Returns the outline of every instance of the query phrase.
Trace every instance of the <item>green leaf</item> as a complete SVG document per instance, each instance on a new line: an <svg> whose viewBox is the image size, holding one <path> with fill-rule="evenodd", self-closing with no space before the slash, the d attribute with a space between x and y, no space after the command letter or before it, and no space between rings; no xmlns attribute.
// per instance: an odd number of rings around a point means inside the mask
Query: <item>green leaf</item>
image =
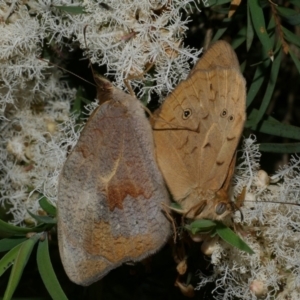
<svg viewBox="0 0 300 300"><path fill-rule="evenodd" d="M222 223L220 222L216 222L216 231L217 233L220 237L222 239L229 244L241 250L250 254L254 254L254 251L237 235L229 228Z"/></svg>
<svg viewBox="0 0 300 300"><path fill-rule="evenodd" d="M280 50L278 54L277 54L273 63L272 64L271 72L268 85L265 94L258 112L255 120L250 128L252 129L256 129L259 122L260 122L264 115L271 100L273 93L277 80L281 61L281 57L282 51Z"/></svg>
<svg viewBox="0 0 300 300"><path fill-rule="evenodd" d="M270 134L276 136L294 139L299 140L300 138L300 128L292 125L282 123L269 116L267 116L260 124L259 128L257 130L262 133ZM259 112L255 109L253 109L251 113L248 117L248 120L245 125L246 128L250 128L251 124L253 123L252 119L256 119L256 114Z"/></svg>
<svg viewBox="0 0 300 300"><path fill-rule="evenodd" d="M263 143L259 145L259 150L263 152L276 153L300 153L300 143L283 143L285 144L279 143Z"/></svg>
<svg viewBox="0 0 300 300"><path fill-rule="evenodd" d="M28 228L30 227L23 227L15 226L11 224L5 222L1 220L0 221L0 231L10 234L17 234L15 235L25 234L31 232L39 232L43 231L48 227L43 224L39 226Z"/></svg>
<svg viewBox="0 0 300 300"><path fill-rule="evenodd" d="M292 9L280 6L276 5L278 6L275 6L279 15L284 19L291 25L296 26L300 24L300 14L299 12Z"/></svg>
<svg viewBox="0 0 300 300"><path fill-rule="evenodd" d="M249 4L249 0L247 3L247 23L246 40L246 45L247 53L250 49L253 41L254 36L254 32L253 25L251 19L250 9Z"/></svg>
<svg viewBox="0 0 300 300"><path fill-rule="evenodd" d="M55 218L54 218L47 216L42 216L36 215L32 213L28 210L27 211L31 217L38 221L39 223L46 224L53 224L53 225L57 223Z"/></svg>
<svg viewBox="0 0 300 300"><path fill-rule="evenodd" d="M170 208L173 212L174 211L180 214L184 213L183 212L183 210L181 206L181 205L175 202L173 202L170 204Z"/></svg>
<svg viewBox="0 0 300 300"><path fill-rule="evenodd" d="M56 216L56 207L51 204L46 197L43 197L43 198L39 200L39 203L42 209L50 215L52 216Z"/></svg>
<svg viewBox="0 0 300 300"><path fill-rule="evenodd" d="M13 248L7 253L4 255L0 261L0 276L2 276L5 271L11 266L12 266L15 260L20 248L21 248L22 244L19 244Z"/></svg>
<svg viewBox="0 0 300 300"><path fill-rule="evenodd" d="M200 233L205 233L209 232L215 228L216 224L214 221L206 219L202 219L194 221L193 222L187 225L185 225L185 228L193 234Z"/></svg>
<svg viewBox="0 0 300 300"><path fill-rule="evenodd" d="M224 18L221 25L223 27L219 29L214 36L212 40L212 42L214 42L218 41L228 28L228 27L231 22L231 18Z"/></svg>
<svg viewBox="0 0 300 300"><path fill-rule="evenodd" d="M6 288L3 300L10 300L19 282L24 269L27 263L34 246L37 241L40 237L40 234L37 234L32 237L26 241L21 244L18 252L15 259L10 275L7 287Z"/></svg>
<svg viewBox="0 0 300 300"><path fill-rule="evenodd" d="M64 12L75 15L79 14L83 14L85 13L84 8L85 7L79 6L54 6L56 5L52 6Z"/></svg>
<svg viewBox="0 0 300 300"><path fill-rule="evenodd" d="M233 40L231 44L231 45L233 48L234 49L238 48L246 39L246 27L242 27L236 35Z"/></svg>
<svg viewBox="0 0 300 300"><path fill-rule="evenodd" d="M37 256L37 263L40 275L50 295L53 300L68 300L60 285L52 266L51 260L50 259L48 241L47 235L45 235L45 239L44 241L40 241L38 245Z"/></svg>
<svg viewBox="0 0 300 300"><path fill-rule="evenodd" d="M300 74L300 62L298 58L293 52L290 48L289 50L289 53L292 59L293 60L298 71Z"/></svg>
<svg viewBox="0 0 300 300"><path fill-rule="evenodd" d="M268 35L266 27L265 22L264 16L262 8L259 4L259 0L250 0L252 1L248 1L250 12L252 23L255 31L260 41L263 46L264 52L264 57L266 54L270 57L273 57L272 43Z"/></svg>
<svg viewBox="0 0 300 300"><path fill-rule="evenodd" d="M230 8L230 6L226 7L221 6L217 5L216 6L212 6L211 9L213 11L216 13L226 15L228 15Z"/></svg>
<svg viewBox="0 0 300 300"><path fill-rule="evenodd" d="M246 67L247 63L247 60L243 61L240 65L240 69L241 73L244 73L244 71Z"/></svg>
<svg viewBox="0 0 300 300"><path fill-rule="evenodd" d="M220 5L231 2L231 0L203 0L205 1L201 1L205 7L209 7L217 5Z"/></svg>
<svg viewBox="0 0 300 300"><path fill-rule="evenodd" d="M290 0L288 1L296 6L300 7L300 3L299 0Z"/></svg>
<svg viewBox="0 0 300 300"><path fill-rule="evenodd" d="M265 77L266 70L270 64L272 62L269 60L265 60L262 64L258 65L255 72L251 85L248 91L247 97L247 101L246 103L247 107L249 107L257 94L264 81Z"/></svg>
<svg viewBox="0 0 300 300"><path fill-rule="evenodd" d="M28 239L24 237L12 237L10 238L4 238L0 240L0 252L4 252L9 250L13 248L19 244Z"/></svg>
<svg viewBox="0 0 300 300"><path fill-rule="evenodd" d="M71 111L73 114L74 112L76 116L79 121L83 114L82 108L82 104L89 104L93 101L91 101L87 99L82 95L84 95L84 91L82 87L80 86L77 90L75 100L72 106ZM89 82L83 79L85 81L89 83L91 82Z"/></svg>
<svg viewBox="0 0 300 300"><path fill-rule="evenodd" d="M289 42L292 43L297 46L300 47L300 40L299 36L296 35L287 29L283 27L281 27L282 30L284 34L285 39Z"/></svg>

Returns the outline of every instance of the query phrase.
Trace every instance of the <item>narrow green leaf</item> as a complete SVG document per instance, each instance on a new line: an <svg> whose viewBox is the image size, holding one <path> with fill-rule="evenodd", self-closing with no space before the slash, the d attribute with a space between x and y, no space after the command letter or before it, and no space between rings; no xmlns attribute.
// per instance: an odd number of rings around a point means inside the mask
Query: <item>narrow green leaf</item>
<svg viewBox="0 0 300 300"><path fill-rule="evenodd" d="M231 18L224 18L222 23L221 26L223 26L219 29L218 30L215 34L212 40L212 42L214 42L218 41L228 28L229 25L231 21Z"/></svg>
<svg viewBox="0 0 300 300"><path fill-rule="evenodd" d="M13 248L7 253L4 255L0 261L0 276L11 266L12 266L18 253L20 248L21 248L22 244L19 244Z"/></svg>
<svg viewBox="0 0 300 300"><path fill-rule="evenodd" d="M183 212L181 205L177 203L173 202L170 204L170 209L173 211L178 212L176 213L182 214Z"/></svg>
<svg viewBox="0 0 300 300"><path fill-rule="evenodd" d="M262 8L259 3L259 0L250 0L252 1L248 1L252 23L255 31L260 41L263 46L264 51L264 55L267 55L272 58L273 54L272 44L267 32L264 16Z"/></svg>
<svg viewBox="0 0 300 300"><path fill-rule="evenodd" d="M278 6L275 6L279 15L284 19L290 24L294 26L296 26L300 24L300 13L297 11L293 9L288 8L280 6L276 5Z"/></svg>
<svg viewBox="0 0 300 300"><path fill-rule="evenodd" d="M283 143L285 144L279 143L263 143L259 145L259 150L263 152L276 153L300 153L300 143Z"/></svg>
<svg viewBox="0 0 300 300"><path fill-rule="evenodd" d="M201 1L205 7L209 7L217 5L220 5L231 2L231 0L203 0L205 1Z"/></svg>
<svg viewBox="0 0 300 300"><path fill-rule="evenodd" d="M52 6L64 12L75 15L80 14L84 14L85 12L84 7L80 6L54 6L56 5Z"/></svg>
<svg viewBox="0 0 300 300"><path fill-rule="evenodd" d="M299 0L290 0L288 1L296 6L300 7L300 3Z"/></svg>
<svg viewBox="0 0 300 300"><path fill-rule="evenodd" d="M295 55L291 49L289 49L289 53L292 59L293 60L298 71L300 74L300 62L296 55Z"/></svg>
<svg viewBox="0 0 300 300"><path fill-rule="evenodd" d="M221 6L217 5L216 6L212 6L211 9L213 11L216 13L226 15L228 15L230 8L230 6L226 7Z"/></svg>
<svg viewBox="0 0 300 300"><path fill-rule="evenodd" d="M49 253L48 239L46 234L45 236L45 240L44 241L40 241L38 245L37 256L37 263L40 275L50 295L53 300L68 300L61 287L52 266Z"/></svg>
<svg viewBox="0 0 300 300"><path fill-rule="evenodd" d="M57 223L55 218L53 218L49 216L42 216L36 215L32 213L28 210L27 211L31 217L38 221L39 223L46 224L55 224Z"/></svg>
<svg viewBox="0 0 300 300"><path fill-rule="evenodd" d="M276 136L294 139L299 140L300 138L300 128L292 125L282 123L269 116L267 116L260 124L259 128L257 130L262 133L270 134ZM255 109L253 109L249 116L247 121L245 125L246 128L251 128L253 122L256 118L256 114L259 112Z"/></svg>
<svg viewBox="0 0 300 300"><path fill-rule="evenodd" d="M231 44L231 45L233 48L234 49L238 48L246 39L246 27L242 27L239 31L235 36Z"/></svg>
<svg viewBox="0 0 300 300"><path fill-rule="evenodd" d="M267 32L269 33L269 37L272 45L275 45L276 39L278 39L278 35L277 33L275 20L272 16L272 18L270 18L269 23L267 27ZM280 42L279 44L281 45ZM275 50L274 52L276 52ZM277 50L278 52L278 49ZM275 53L274 54L275 56Z"/></svg>
<svg viewBox="0 0 300 300"><path fill-rule="evenodd" d="M170 206L172 208L170 209L178 210L182 210L182 206L176 202L172 202Z"/></svg>
<svg viewBox="0 0 300 300"><path fill-rule="evenodd" d="M244 71L246 67L247 63L247 59L243 61L240 65L240 69L241 73L244 73Z"/></svg>
<svg viewBox="0 0 300 300"><path fill-rule="evenodd" d="M270 64L271 61L269 60L265 60L262 64L258 65L255 72L251 85L248 91L246 104L248 108L249 107L257 94L263 83L265 78L265 74L267 69Z"/></svg>
<svg viewBox="0 0 300 300"><path fill-rule="evenodd" d="M39 200L39 203L42 209L50 215L52 216L56 216L56 207L50 203L46 197L43 197L43 198Z"/></svg>
<svg viewBox="0 0 300 300"><path fill-rule="evenodd" d="M229 228L222 223L220 222L216 222L216 231L217 233L220 237L222 239L229 244L241 250L250 254L254 254L254 251L237 235Z"/></svg>
<svg viewBox="0 0 300 300"><path fill-rule="evenodd" d="M247 53L250 49L253 41L254 35L254 31L252 22L251 17L249 4L249 0L247 3L247 23L246 40L246 45Z"/></svg>
<svg viewBox="0 0 300 300"><path fill-rule="evenodd" d="M216 5L222 5L227 3L231 3L232 0L217 0L216 3Z"/></svg>
<svg viewBox="0 0 300 300"><path fill-rule="evenodd" d="M289 42L292 43L297 46L300 47L300 40L299 36L296 35L287 29L282 26L281 27L281 28L284 34L285 39Z"/></svg>
<svg viewBox="0 0 300 300"><path fill-rule="evenodd" d="M13 248L19 244L28 239L24 237L12 237L10 238L4 238L0 240L0 252L4 252L9 250Z"/></svg>
<svg viewBox="0 0 300 300"><path fill-rule="evenodd" d="M3 300L10 300L19 282L24 269L27 263L34 246L37 241L40 237L40 234L37 234L32 237L26 241L21 244L13 265L9 279L8 284L6 288Z"/></svg>
<svg viewBox="0 0 300 300"><path fill-rule="evenodd" d="M72 106L71 111L71 112L76 114L78 120L80 120L83 114L82 108L82 104L90 104L91 102L91 101L87 99L82 95L84 95L84 91L82 87L80 86L77 90L75 100Z"/></svg>
<svg viewBox="0 0 300 300"><path fill-rule="evenodd" d="M260 122L264 115L271 100L275 86L277 81L281 60L282 51L280 49L280 51L276 56L274 61L272 64L271 72L268 85L264 96L262 102L255 120L253 126L250 128L254 129L256 128L258 123Z"/></svg>
<svg viewBox="0 0 300 300"><path fill-rule="evenodd" d="M193 234L200 233L205 233L209 232L215 228L216 224L214 221L206 219L202 219L194 221L193 222L187 225L185 225L185 228Z"/></svg>
<svg viewBox="0 0 300 300"><path fill-rule="evenodd" d="M0 231L11 234L25 234L31 232L40 232L44 230L45 230L45 225L33 227L31 228L27 227L23 227L15 226L11 224L5 222L1 220L0 221Z"/></svg>
<svg viewBox="0 0 300 300"><path fill-rule="evenodd" d="M271 60L266 55L266 59L263 60L257 67L250 87L248 91L246 104L248 108L252 103L263 83L265 79L267 69L268 69L271 63ZM272 28L274 22L272 20L274 19L271 19L269 23L268 28ZM274 55L281 50L281 48L279 44L278 49L275 50Z"/></svg>
<svg viewBox="0 0 300 300"><path fill-rule="evenodd" d="M76 115L80 116L82 111L82 100L83 90L81 86L77 89L76 96L74 102L72 106L71 112L76 114Z"/></svg>

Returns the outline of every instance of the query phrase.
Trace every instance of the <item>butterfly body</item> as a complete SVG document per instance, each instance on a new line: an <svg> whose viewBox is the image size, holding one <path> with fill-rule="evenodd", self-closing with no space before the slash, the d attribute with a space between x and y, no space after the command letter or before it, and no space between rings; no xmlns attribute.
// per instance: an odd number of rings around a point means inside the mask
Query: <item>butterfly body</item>
<svg viewBox="0 0 300 300"><path fill-rule="evenodd" d="M245 118L245 81L239 70L239 65L235 54L230 45L220 40L212 46L200 59L186 80L182 81L167 98L152 119L154 137L158 164L171 193L174 199L182 208L182 212L187 218L200 219L204 218L220 220L230 213L231 205L229 198L229 187L234 168L236 150L243 129Z"/></svg>
<svg viewBox="0 0 300 300"><path fill-rule="evenodd" d="M102 278L111 270L128 261L138 261L159 250L166 242L170 234L170 225L162 211L162 203L169 204L169 196L162 177L155 161L153 139L150 125L139 101L133 97L113 87L109 82L102 78L99 83L98 96L102 104L93 112L83 130L77 144L69 156L60 175L58 193L58 236L60 253L65 270L71 280L78 284L87 285Z"/></svg>

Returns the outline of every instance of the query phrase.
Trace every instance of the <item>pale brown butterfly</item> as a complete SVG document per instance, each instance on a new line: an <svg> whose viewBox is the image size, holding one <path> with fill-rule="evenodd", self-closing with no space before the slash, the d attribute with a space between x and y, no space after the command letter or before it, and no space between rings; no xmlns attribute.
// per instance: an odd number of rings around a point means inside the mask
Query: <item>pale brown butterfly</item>
<svg viewBox="0 0 300 300"><path fill-rule="evenodd" d="M97 98L101 104L90 117L81 134L77 144L67 159L65 163L59 179L58 198L58 238L60 254L65 271L72 281L81 285L88 285L102 278L111 270L128 261L138 261L158 251L166 242L170 234L170 224L162 211L162 204L169 205L169 195L161 174L156 164L152 132L141 103L135 98L114 87L108 80L99 77L95 78L98 88Z"/></svg>
<svg viewBox="0 0 300 300"><path fill-rule="evenodd" d="M240 71L238 62L235 52L226 41L218 41L209 48L201 58L190 73L187 79L181 82L177 87L166 99L152 119L153 132L156 150L157 162L173 198L181 206L180 210L187 218L198 219L206 218L216 220L222 219L232 211L232 206L228 193L235 165L236 149L243 130L245 119L246 90L245 81Z"/></svg>

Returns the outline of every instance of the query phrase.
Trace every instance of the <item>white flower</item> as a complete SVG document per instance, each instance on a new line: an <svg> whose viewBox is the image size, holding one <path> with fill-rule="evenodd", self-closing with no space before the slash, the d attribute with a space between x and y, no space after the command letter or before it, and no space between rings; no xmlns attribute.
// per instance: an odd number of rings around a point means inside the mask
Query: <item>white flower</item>
<svg viewBox="0 0 300 300"><path fill-rule="evenodd" d="M187 28L188 20L182 19L181 12L189 7L195 0L156 0L95 1L91 0L80 1L68 0L29 0L24 4L12 0L0 3L0 79L0 111L1 129L0 152L0 204L8 208L13 217L11 221L15 224L34 221L28 216L27 209L37 214L39 210L39 199L45 195L54 205L56 200L58 176L69 151L76 143L80 131L70 110L71 104L75 97L75 92L62 79L63 73L46 61L38 60L40 56L59 59L65 48L72 52L78 45L86 51L86 56L94 63L107 66L107 75L113 75L117 86L124 87L124 79L132 79L131 84L146 99L150 99L151 93L156 92L161 98L172 90L179 81L187 76L190 66L195 62L200 51L183 47L183 39ZM79 7L83 6L85 13L70 14L60 7ZM93 101L88 108L88 115L98 104ZM87 48L84 39L84 30L86 26ZM151 67L151 72L145 72Z"/></svg>
<svg viewBox="0 0 300 300"><path fill-rule="evenodd" d="M216 249L212 256L212 263L214 267L214 274L209 278L218 278L216 282L217 286L214 292L215 299L259 299L285 299L284 296L288 295L289 299L300 299L300 246L299 242L300 234L300 206L288 204L291 203L300 204L300 159L296 156L292 157L290 164L280 168L276 175L272 176L270 185L263 184L255 177L261 173L259 163L260 155L255 137L251 136L243 142L243 153L236 170L233 187L233 194L237 195L246 187L245 205L241 208L244 216L242 224L243 238L255 252L252 256L229 246L225 242L220 242L220 249ZM202 288L209 279L201 277L197 288ZM259 202L250 202L251 206L247 205L247 200L253 201L254 198ZM280 177L280 181L273 179ZM278 204L272 202L284 202Z"/></svg>

